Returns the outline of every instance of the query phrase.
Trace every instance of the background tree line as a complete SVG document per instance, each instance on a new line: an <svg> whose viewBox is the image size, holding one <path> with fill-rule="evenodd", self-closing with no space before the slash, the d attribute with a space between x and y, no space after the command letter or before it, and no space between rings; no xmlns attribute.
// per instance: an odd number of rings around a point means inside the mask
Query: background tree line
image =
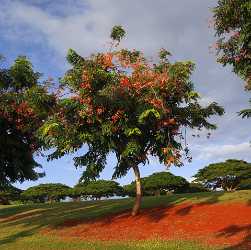
<svg viewBox="0 0 251 250"><path fill-rule="evenodd" d="M147 177L141 178L142 186L142 196L165 195L184 193L209 192L220 190L231 192L239 190L251 189L251 164L241 160L229 159L224 162L214 163L207 166L199 170L195 176L193 181L189 183L185 178L171 174L170 172L163 172L155 173ZM12 201L19 201L24 203L29 202L39 203L50 202L58 202L68 197L75 201L86 200L98 200L102 198L117 197L123 197L127 196L132 197L136 197L135 182L127 185L123 186L116 182L111 180L95 180L87 183L85 182L81 182L77 184L72 188L60 183L54 183L42 184L28 188L29 189L23 191L11 186L0 192L0 203L8 205Z"/></svg>

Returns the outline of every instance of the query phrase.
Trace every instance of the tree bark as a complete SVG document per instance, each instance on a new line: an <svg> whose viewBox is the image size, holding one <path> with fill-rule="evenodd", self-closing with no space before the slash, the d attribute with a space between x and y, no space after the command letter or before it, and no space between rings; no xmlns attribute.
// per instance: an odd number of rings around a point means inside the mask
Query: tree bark
<svg viewBox="0 0 251 250"><path fill-rule="evenodd" d="M132 167L134 172L135 177L136 191L136 196L134 205L132 211L132 216L135 216L139 213L141 204L142 194L141 182L140 177L140 173L139 169L137 165L136 165Z"/></svg>

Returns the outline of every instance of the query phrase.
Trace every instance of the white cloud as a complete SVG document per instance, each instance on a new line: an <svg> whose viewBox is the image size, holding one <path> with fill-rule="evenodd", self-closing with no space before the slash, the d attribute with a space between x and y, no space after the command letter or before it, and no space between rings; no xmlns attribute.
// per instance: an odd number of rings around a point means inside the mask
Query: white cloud
<svg viewBox="0 0 251 250"><path fill-rule="evenodd" d="M92 0L83 1L83 12L73 13L69 11L69 15L64 9L64 15L54 15L45 8L20 1L8 1L0 14L6 22L15 26L24 25L41 35L46 42L60 54L65 55L65 51L71 47L77 49L80 53L87 54L91 52L97 48L101 48L103 43L107 40L111 27L116 24L122 24L128 31L128 35L130 39L125 41L126 46L144 49L149 54L161 47L166 47L172 50L176 49L189 48L183 56L186 57L191 55L192 48L196 45L196 53L205 49L203 44L196 41L203 39L207 39L207 24L206 23L207 17L201 13L197 13L198 17L193 15L193 8L198 7L204 7L208 13L209 4L200 4L200 0L190 0L189 3L179 0L171 4L163 0L156 1L148 0L139 0L132 3L128 1L114 0L104 0L102 1ZM202 38L199 30L202 26L206 28ZM69 8L69 1L67 1L65 8ZM57 8L58 4L53 7Z"/></svg>
<svg viewBox="0 0 251 250"><path fill-rule="evenodd" d="M251 140L250 133L250 119L242 120L236 113L247 106L249 95L244 92L242 81L232 73L230 68L225 68L216 63L215 56L209 53L209 46L216 40L208 27L207 21L211 14L209 7L214 6L218 0L157 0L137 0L133 1L117 0L66 0L62 1L22 0L17 1L11 0L0 0L1 4L0 15L1 36L7 40L14 40L18 43L25 46L36 44L48 48L48 53L55 66L54 71L66 65L64 58L68 49L72 48L82 55L86 56L98 50L103 50L105 42L109 41L110 30L113 25L120 24L125 28L128 34L122 45L131 48L141 49L149 56L154 56L158 48L165 47L173 54L173 60L193 60L196 64L196 69L192 77L196 90L202 95L201 104L206 105L213 101L219 102L226 110L224 117L213 119L218 125L218 129L212 132L210 140L205 139L207 132L201 131L201 138L187 138L189 143L194 161L216 161L228 158L238 158L251 160L250 155L251 149L247 141ZM32 51L33 57L37 57L36 62L40 62L39 46L36 46L36 51ZM158 160L150 158L151 165L159 169ZM51 55L51 51L57 55ZM66 4L58 4L63 2Z"/></svg>
<svg viewBox="0 0 251 250"><path fill-rule="evenodd" d="M198 145L194 147L196 158L195 156L195 160L207 160L218 161L224 159L231 158L246 159L250 159L250 154L251 150L250 143L248 142L242 142L244 143L234 144L218 145L214 145L206 146Z"/></svg>

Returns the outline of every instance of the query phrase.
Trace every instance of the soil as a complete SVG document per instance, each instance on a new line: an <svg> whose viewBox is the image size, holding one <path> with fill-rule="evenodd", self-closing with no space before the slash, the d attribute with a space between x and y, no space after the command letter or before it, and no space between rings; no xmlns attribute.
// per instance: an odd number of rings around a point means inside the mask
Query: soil
<svg viewBox="0 0 251 250"><path fill-rule="evenodd" d="M169 240L181 239L186 240L197 240L212 246L214 244L223 246L223 245L235 247L232 249L251 249L251 205L243 203L232 203L202 204L184 203L179 205L142 210L138 216L132 217L129 212L107 216L106 217L88 221L75 220L67 221L59 227L46 230L46 233L52 233L66 239L77 238L83 240L122 241L158 239Z"/></svg>

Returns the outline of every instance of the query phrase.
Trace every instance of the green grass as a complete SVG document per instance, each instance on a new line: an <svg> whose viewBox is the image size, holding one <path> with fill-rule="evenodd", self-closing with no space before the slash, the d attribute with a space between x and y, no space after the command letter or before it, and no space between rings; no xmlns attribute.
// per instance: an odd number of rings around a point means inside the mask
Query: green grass
<svg viewBox="0 0 251 250"><path fill-rule="evenodd" d="M198 250L221 249L215 248L203 247L196 242L176 241L163 241L159 240L151 241L123 242L106 243L97 241L95 242L86 242L78 240L67 241L63 241L55 236L43 236L38 232L43 228L56 226L69 219L90 219L104 216L108 214L121 212L130 209L133 203L133 199L123 199L121 200L93 201L74 203L64 203L44 204L0 206L0 249L9 250L15 250L19 249L26 250L70 250L109 249L114 250L131 249L150 249L185 250ZM204 193L188 194L153 197L144 197L142 207L145 208L173 205L188 201L195 203L212 203L238 201L247 202L251 205L251 190L249 191L241 191L233 193L224 193L220 192L214 193ZM7 220L9 216L15 216L14 220Z"/></svg>

